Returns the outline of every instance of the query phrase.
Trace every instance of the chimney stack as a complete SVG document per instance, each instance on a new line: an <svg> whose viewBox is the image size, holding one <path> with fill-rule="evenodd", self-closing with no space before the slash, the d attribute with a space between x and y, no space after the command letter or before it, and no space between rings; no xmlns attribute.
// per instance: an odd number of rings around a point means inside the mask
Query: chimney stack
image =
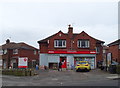
<svg viewBox="0 0 120 88"><path fill-rule="evenodd" d="M73 35L73 27L70 26L72 25L67 25L69 26L68 29L68 35L71 39Z"/></svg>
<svg viewBox="0 0 120 88"><path fill-rule="evenodd" d="M9 44L10 42L10 40L8 38L6 41L6 44Z"/></svg>

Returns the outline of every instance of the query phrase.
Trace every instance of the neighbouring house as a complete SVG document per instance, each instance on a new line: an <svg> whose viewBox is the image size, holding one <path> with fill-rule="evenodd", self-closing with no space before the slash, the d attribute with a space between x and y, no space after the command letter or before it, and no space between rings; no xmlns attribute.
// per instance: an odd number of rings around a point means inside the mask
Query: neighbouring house
<svg viewBox="0 0 120 88"><path fill-rule="evenodd" d="M104 41L102 41L92 37L85 32L83 31L80 33L73 33L73 26L72 28L69 24L68 31L68 33L64 33L61 31L46 38L42 40L38 41L39 45L40 52L39 59L39 65L42 65L47 66L51 69L57 68L59 62L62 61L63 65L62 64L62 68L65 68L70 69L75 66L78 62L82 60L86 60L90 62L91 66L91 69L95 69L96 67L96 62L103 60L102 59L103 51L103 47Z"/></svg>
<svg viewBox="0 0 120 88"><path fill-rule="evenodd" d="M104 45L103 48L103 55L102 66L105 66L106 67L110 64L112 63L109 63L111 60L109 60L109 62L108 61L107 59L110 59L111 57L108 58L108 56L110 52L109 51L109 47L106 45Z"/></svg>
<svg viewBox="0 0 120 88"><path fill-rule="evenodd" d="M39 58L38 49L31 46L27 44L22 42L22 43L9 42L11 41L8 39L7 38L6 42L7 43L0 46L1 48L0 49L0 53L2 57L2 64L3 66L1 67L6 68L12 67L13 68L18 68L18 59L24 57L28 58L28 62L27 63L29 68L35 67L36 64L39 64Z"/></svg>
<svg viewBox="0 0 120 88"><path fill-rule="evenodd" d="M120 39L117 40L107 45L109 46L108 49L109 47L109 51L112 55L112 61L114 61L120 63Z"/></svg>

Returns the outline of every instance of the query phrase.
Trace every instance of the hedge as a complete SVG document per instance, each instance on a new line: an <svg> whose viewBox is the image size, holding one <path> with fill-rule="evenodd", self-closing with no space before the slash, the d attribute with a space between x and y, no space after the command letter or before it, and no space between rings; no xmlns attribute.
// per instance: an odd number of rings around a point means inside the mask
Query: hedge
<svg viewBox="0 0 120 88"><path fill-rule="evenodd" d="M34 69L3 69L2 72L3 75L8 75L21 76L33 76L35 73Z"/></svg>

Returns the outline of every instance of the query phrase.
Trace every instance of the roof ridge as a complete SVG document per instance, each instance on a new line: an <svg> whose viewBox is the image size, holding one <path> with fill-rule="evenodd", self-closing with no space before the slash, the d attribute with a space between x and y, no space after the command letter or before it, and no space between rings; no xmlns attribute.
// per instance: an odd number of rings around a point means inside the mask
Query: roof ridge
<svg viewBox="0 0 120 88"><path fill-rule="evenodd" d="M90 37L94 39L103 43L105 43L105 42L97 39L91 36L84 31L83 31L79 33L73 33L73 38L77 36L78 35L84 33ZM47 42L47 40L51 38L53 36L57 34L56 32L55 34L52 35L48 37L38 41L38 43L43 42ZM64 33L65 35L68 35L68 33ZM63 33L60 29L60 31L58 33L61 32ZM75 36L75 35L76 35L76 36Z"/></svg>

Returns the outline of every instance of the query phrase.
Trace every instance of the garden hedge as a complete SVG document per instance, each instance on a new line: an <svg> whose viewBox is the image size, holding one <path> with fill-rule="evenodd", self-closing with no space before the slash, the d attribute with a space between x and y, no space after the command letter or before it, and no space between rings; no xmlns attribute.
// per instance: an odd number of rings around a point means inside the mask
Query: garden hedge
<svg viewBox="0 0 120 88"><path fill-rule="evenodd" d="M2 72L3 75L8 75L21 76L33 76L35 73L34 69L3 69Z"/></svg>

